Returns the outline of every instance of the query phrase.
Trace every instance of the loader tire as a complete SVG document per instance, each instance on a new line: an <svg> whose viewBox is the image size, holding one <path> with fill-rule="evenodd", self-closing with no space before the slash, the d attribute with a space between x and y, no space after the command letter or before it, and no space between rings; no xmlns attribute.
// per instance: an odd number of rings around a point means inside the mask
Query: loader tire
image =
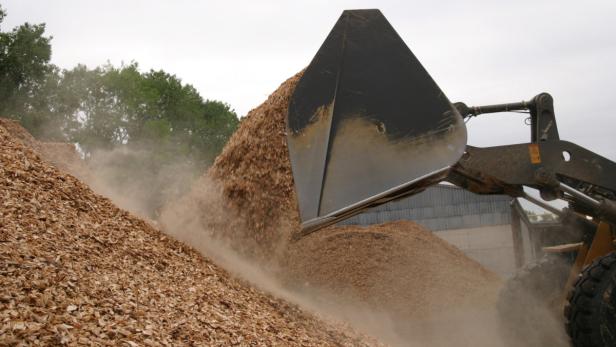
<svg viewBox="0 0 616 347"><path fill-rule="evenodd" d="M567 340L561 308L557 303L561 298L570 268L566 261L559 256L549 255L534 263L529 264L520 269L512 278L507 281L501 290L497 304L501 334L506 346L567 346Z"/></svg>
<svg viewBox="0 0 616 347"><path fill-rule="evenodd" d="M616 251L595 260L592 264L588 266L581 272L567 298L567 304L565 308L566 328L574 347L597 347L616 346Z"/></svg>

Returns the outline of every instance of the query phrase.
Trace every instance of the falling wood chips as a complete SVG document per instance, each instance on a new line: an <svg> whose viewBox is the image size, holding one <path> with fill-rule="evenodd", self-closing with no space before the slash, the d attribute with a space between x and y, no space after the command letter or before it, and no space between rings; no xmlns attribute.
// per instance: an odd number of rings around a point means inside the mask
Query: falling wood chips
<svg viewBox="0 0 616 347"><path fill-rule="evenodd" d="M333 302L347 301L359 303L404 319L422 319L441 312L480 304L493 305L500 282L499 277L426 229L410 221L369 226L364 228L352 226L327 228L297 242L286 243L292 232L298 231L299 219L286 140L286 116L290 99L302 73L298 73L283 83L263 104L250 111L215 162L208 174L221 184L224 201L245 219L250 237L264 249L277 249L277 244L283 243L283 251L278 253L279 262L286 271L282 276L299 290L322 291L333 295ZM232 228L233 233L242 228Z"/></svg>
<svg viewBox="0 0 616 347"><path fill-rule="evenodd" d="M78 180L43 161L37 152L26 146L28 142L13 136L0 124L0 345L98 345L121 346L233 345L363 345L363 340L300 311L297 307L271 297L234 278L189 247L164 235L144 222L117 208L109 200L95 194Z"/></svg>
<svg viewBox="0 0 616 347"><path fill-rule="evenodd" d="M463 252L434 235L419 225L408 221L397 221L368 227L349 225L326 229L312 234L295 243L290 244L282 261L287 271L287 281L296 286L296 290L318 292L336 302L360 303L370 309L387 313L398 322L430 319L454 312L493 307L501 281L497 275L486 269L477 262L465 256Z"/></svg>
<svg viewBox="0 0 616 347"><path fill-rule="evenodd" d="M263 104L252 110L242 120L238 129L232 136L210 170L208 174L221 184L223 193L227 203L242 216L247 225L243 230L247 230L252 238L262 247L266 249L273 247L290 236L297 226L299 219L293 180L286 141L286 115L290 98L301 75L298 73L283 83Z"/></svg>

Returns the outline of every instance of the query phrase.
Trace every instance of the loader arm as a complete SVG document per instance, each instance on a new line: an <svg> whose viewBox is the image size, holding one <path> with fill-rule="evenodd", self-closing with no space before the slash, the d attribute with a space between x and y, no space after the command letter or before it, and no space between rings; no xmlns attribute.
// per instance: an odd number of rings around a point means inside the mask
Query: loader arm
<svg viewBox="0 0 616 347"><path fill-rule="evenodd" d="M616 224L616 180L616 164L575 144L560 140L551 96L543 92L529 101L506 104L469 107L462 103L452 104L379 10L351 10L343 13L301 78L290 101L287 119L287 139L301 221L299 237L383 203L419 192L429 186L445 180L478 194L505 194L515 197L528 197L523 190L524 185L538 189L545 200L560 198L568 200L574 211ZM530 115L530 143L481 148L466 146L467 136L464 119L482 114L526 110Z"/></svg>
<svg viewBox="0 0 616 347"><path fill-rule="evenodd" d="M530 100L516 103L469 107L462 103L455 104L464 118L472 117L487 113L528 111L530 115L531 142L527 143L483 148L467 146L465 153L449 173L448 181L468 190L480 194L505 194L515 197L527 197L521 188L525 186L537 189L544 200L564 199L568 201L572 210L584 215L588 215L616 224L616 211L614 203L616 196L616 163L571 142L560 140L558 132L552 97L546 93L541 93Z"/></svg>

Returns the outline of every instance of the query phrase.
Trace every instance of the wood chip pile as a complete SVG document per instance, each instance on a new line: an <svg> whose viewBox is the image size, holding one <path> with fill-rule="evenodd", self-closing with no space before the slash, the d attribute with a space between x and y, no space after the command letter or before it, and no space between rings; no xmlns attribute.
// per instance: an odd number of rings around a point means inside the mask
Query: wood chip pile
<svg viewBox="0 0 616 347"><path fill-rule="evenodd" d="M42 154L43 158L49 161L63 171L71 174L83 181L89 179L91 173L84 160L81 159L76 150L73 144L58 142L39 142L39 150Z"/></svg>
<svg viewBox="0 0 616 347"><path fill-rule="evenodd" d="M301 75L298 73L283 83L263 104L252 110L242 120L238 129L232 136L208 174L221 184L226 203L243 217L250 235L258 244L267 249L286 239L298 224L298 212L294 190L294 186L286 141L286 133L285 120L290 98Z"/></svg>
<svg viewBox="0 0 616 347"><path fill-rule="evenodd" d="M72 176L62 173L0 126L0 346L71 344L121 346L238 345L299 345L310 346L333 345L362 346L361 341L302 312L298 308L264 294L237 280L187 246L164 235L141 220L114 206L109 200L97 195Z"/></svg>
<svg viewBox="0 0 616 347"><path fill-rule="evenodd" d="M73 144L58 142L42 142L37 140L24 128L16 121L4 118L0 118L0 127L3 127L11 135L13 139L34 150L42 156L40 157L51 163L63 171L67 172L83 180L89 181L91 177L91 173L84 161L80 157Z"/></svg>
<svg viewBox="0 0 616 347"><path fill-rule="evenodd" d="M442 310L471 306L480 301L488 305L493 304L500 282L497 276L469 258L465 254L413 222L401 222L364 228L350 226L326 228L296 243L285 243L286 252L280 253L279 260L289 273L284 274L286 281L300 290L334 292L334 300L339 301L347 298L407 319L437 314ZM286 239L298 226L298 214L286 141L286 115L290 98L301 73L286 81L261 105L248 114L209 172L222 186L225 203L243 215L255 240L270 246L271 240ZM290 221L289 227L280 227L280 221Z"/></svg>
<svg viewBox="0 0 616 347"><path fill-rule="evenodd" d="M2 127L12 136L13 140L18 140L23 144L31 148L38 150L40 147L40 143L24 128L17 121L5 118L0 118L0 127Z"/></svg>
<svg viewBox="0 0 616 347"><path fill-rule="evenodd" d="M482 267L479 263L465 256L462 252L419 225L408 221L398 221L369 227L353 226L340 226L313 233L290 245L283 260L289 272L288 279L294 283L299 291L320 292L324 295L330 295L337 301L351 301L361 302L372 310L388 312L397 320L406 321L416 319L426 319L456 310L464 310L470 308L489 307L494 304L500 281L498 276Z"/></svg>

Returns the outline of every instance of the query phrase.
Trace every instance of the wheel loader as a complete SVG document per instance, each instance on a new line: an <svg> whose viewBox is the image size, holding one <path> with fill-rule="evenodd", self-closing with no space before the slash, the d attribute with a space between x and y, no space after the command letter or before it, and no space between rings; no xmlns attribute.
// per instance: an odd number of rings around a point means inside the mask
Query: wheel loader
<svg viewBox="0 0 616 347"><path fill-rule="evenodd" d="M564 321L572 346L616 346L616 255L614 244L616 217L616 163L573 143L560 139L552 99L548 93L542 93L522 102L477 106L451 102L379 10L346 10L340 17L302 76L290 101L287 118L287 140L301 220L301 229L295 237L301 237L375 206L416 193L440 182L447 182L478 194L505 194L517 199L525 199L556 214L572 235L572 242L546 248L545 252L572 261L558 266L551 260L523 270L536 278L534 282L527 281L528 277L514 277L512 285L506 285L500 297L519 309L528 303L515 290L526 290L564 309ZM466 121L477 116L499 112L525 113L530 130L530 142L482 148L467 145ZM556 199L564 200L568 206L560 211L547 202ZM529 195L524 187L539 190L540 199ZM512 331L523 336L526 331L513 327ZM521 327L527 319L523 317L518 320Z"/></svg>

